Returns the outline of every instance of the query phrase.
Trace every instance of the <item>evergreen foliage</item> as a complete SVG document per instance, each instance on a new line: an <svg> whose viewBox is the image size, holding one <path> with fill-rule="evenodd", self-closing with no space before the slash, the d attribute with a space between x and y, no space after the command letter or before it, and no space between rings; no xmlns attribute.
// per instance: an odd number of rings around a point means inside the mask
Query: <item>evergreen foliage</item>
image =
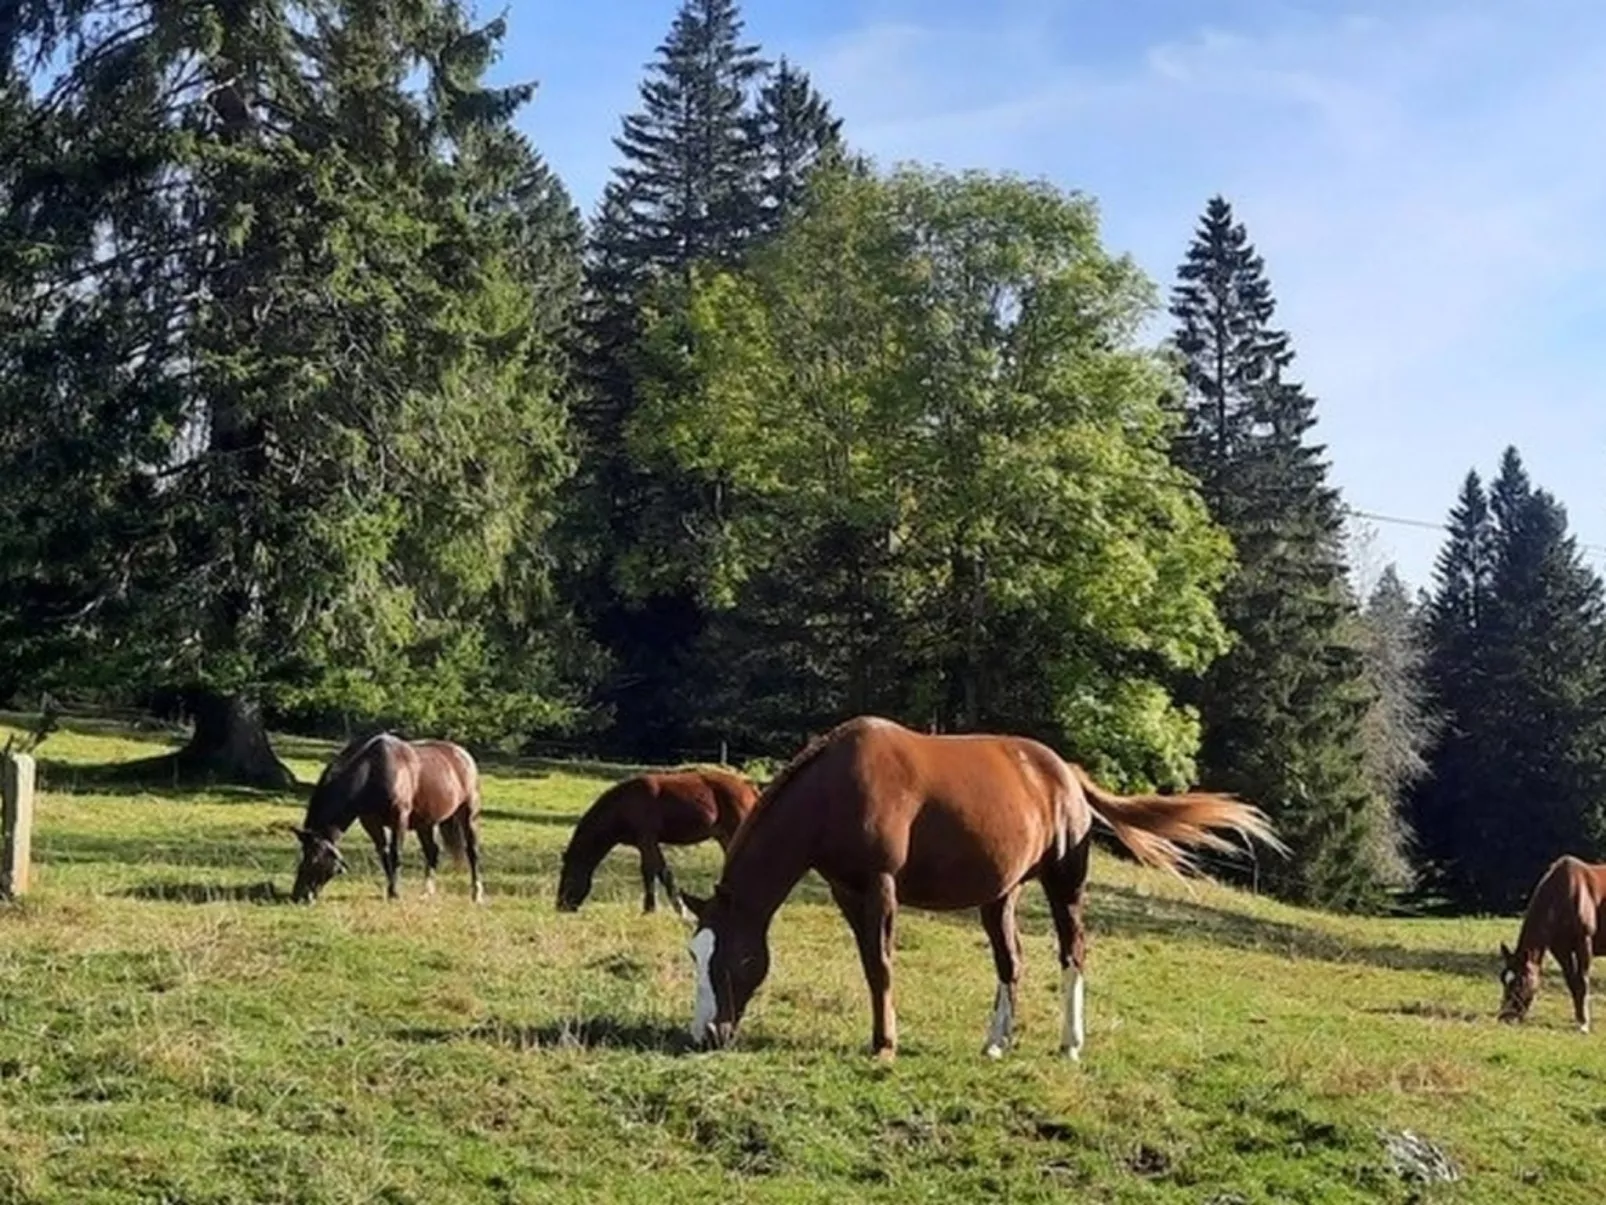
<svg viewBox="0 0 1606 1205"><path fill-rule="evenodd" d="M1186 384L1176 458L1197 479L1212 515L1232 536L1238 563L1219 604L1234 641L1231 651L1183 691L1199 708L1203 724L1200 777L1209 786L1238 793L1268 809L1297 853L1289 863L1268 867L1270 885L1284 894L1333 906L1361 906L1377 900L1385 876L1365 852L1378 846L1365 831L1376 814L1366 770L1363 724L1372 701L1355 635L1355 610L1342 553L1344 513L1337 491L1328 485L1323 449L1306 438L1315 422L1313 399L1286 375L1293 358L1289 334L1272 326L1276 306L1262 261L1224 199L1211 199L1180 272L1171 307Z"/></svg>
<svg viewBox="0 0 1606 1205"><path fill-rule="evenodd" d="M578 293L579 226L564 191L509 122L533 90L481 83L504 31L500 22L475 28L456 3L133 6L108 2L32 6L17 53L64 54L63 72L30 109L40 151L13 159L15 237L36 247L29 306L12 318L13 347L41 346L5 383L5 456L28 471L1 549L3 620L33 634L29 667L43 684L83 688L130 681L265 701L281 711L350 711L462 736L501 734L569 721L574 708L559 651L567 643L541 551L570 462L560 347Z"/></svg>
<svg viewBox="0 0 1606 1205"><path fill-rule="evenodd" d="M1599 578L1583 564L1562 508L1548 493L1533 486L1515 449L1508 449L1486 494L1476 474L1470 474L1450 520L1451 534L1439 558L1430 610L1429 682L1449 722L1431 758L1431 773L1415 794L1417 825L1441 887L1465 904L1503 910L1520 906L1548 863L1563 852L1594 858L1606 845L1606 599Z"/></svg>

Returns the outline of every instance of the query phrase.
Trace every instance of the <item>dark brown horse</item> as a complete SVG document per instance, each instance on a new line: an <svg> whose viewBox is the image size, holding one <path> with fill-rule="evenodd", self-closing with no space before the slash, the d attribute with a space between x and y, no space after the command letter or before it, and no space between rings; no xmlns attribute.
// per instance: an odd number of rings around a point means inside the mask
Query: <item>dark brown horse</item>
<svg viewBox="0 0 1606 1205"><path fill-rule="evenodd" d="M575 911L590 893L595 868L616 845L629 844L639 850L644 910L650 913L656 909L655 881L661 882L673 907L683 913L674 878L660 847L693 845L712 838L724 849L759 795L753 784L739 774L713 768L642 774L623 780L603 792L578 822L563 857L556 904L560 911Z"/></svg>
<svg viewBox="0 0 1606 1205"><path fill-rule="evenodd" d="M1084 1042L1084 934L1082 917L1094 819L1101 821L1144 863L1177 871L1192 864L1183 846L1233 848L1210 829L1226 828L1283 848L1259 810L1223 796L1199 794L1123 797L1103 791L1081 770L1036 741L1006 736L927 736L878 718L860 717L813 743L775 778L732 843L712 900L686 899L701 922L690 943L697 983L692 1032L694 1040L725 1045L733 1038L747 1003L768 972L767 927L784 898L811 867L821 873L855 936L872 1003L872 1054L890 1058L896 1046L891 959L894 915L900 903L931 910L978 909L992 948L999 983L985 1050L997 1058L1011 1041L1021 963L1014 908L1022 884L1036 877L1047 897L1058 938L1064 997L1063 1051L1077 1059Z"/></svg>
<svg viewBox="0 0 1606 1205"><path fill-rule="evenodd" d="M1541 965L1548 949L1560 966L1572 996L1576 1021L1581 1032L1590 1031L1589 974L1592 955L1606 953L1606 933L1600 925L1602 901L1606 896L1606 866L1586 863L1572 856L1563 856L1551 864L1532 892L1513 952L1501 943L1503 997L1499 1018L1507 1022L1521 1021L1527 1014L1538 991Z"/></svg>
<svg viewBox="0 0 1606 1205"><path fill-rule="evenodd" d="M404 741L386 732L348 744L326 767L311 795L303 827L295 830L303 849L292 896L297 902L315 900L323 885L347 868L337 843L353 822L360 822L374 843L387 878L387 898L398 898L402 842L407 829L416 830L426 863L425 894L434 894L439 851L437 832L459 863L465 855L471 872L474 901L483 902L484 892L479 863L479 816L481 805L477 767L472 757L462 748L447 741Z"/></svg>

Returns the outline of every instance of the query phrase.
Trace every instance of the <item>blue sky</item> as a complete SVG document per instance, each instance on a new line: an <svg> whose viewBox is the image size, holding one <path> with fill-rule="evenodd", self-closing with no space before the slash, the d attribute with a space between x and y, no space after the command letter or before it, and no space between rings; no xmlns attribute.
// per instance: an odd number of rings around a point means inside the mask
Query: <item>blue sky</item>
<svg viewBox="0 0 1606 1205"><path fill-rule="evenodd" d="M1100 203L1107 245L1130 253L1167 290L1207 196L1225 194L1262 252L1298 353L1297 372L1319 400L1317 437L1327 444L1335 478L1352 508L1412 519L1442 520L1468 467L1491 472L1504 445L1517 443L1534 478L1564 501L1579 539L1606 546L1606 407L1600 403L1606 338L1606 6L1591 0L1386 0L1292 4L1260 0L748 0L743 9L751 39L804 65L844 119L849 142L886 164L912 159L954 168L1009 170L1091 193ZM616 159L611 140L679 0L602 0L594 5L517 0L499 76L538 79L542 88L522 121L588 214ZM1440 535L1404 526L1376 524L1365 560L1394 559L1412 583L1426 583Z"/></svg>

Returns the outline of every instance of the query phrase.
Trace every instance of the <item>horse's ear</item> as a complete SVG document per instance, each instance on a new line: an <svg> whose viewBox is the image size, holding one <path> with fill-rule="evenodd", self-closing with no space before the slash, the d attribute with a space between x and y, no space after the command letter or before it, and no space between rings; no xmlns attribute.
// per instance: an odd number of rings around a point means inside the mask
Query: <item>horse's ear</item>
<svg viewBox="0 0 1606 1205"><path fill-rule="evenodd" d="M290 831L296 836L298 840L304 843L313 835L307 830L303 828L294 826L290 826Z"/></svg>
<svg viewBox="0 0 1606 1205"><path fill-rule="evenodd" d="M1503 959L1509 962L1512 958L1512 953L1503 941L1500 946L1500 952Z"/></svg>
<svg viewBox="0 0 1606 1205"><path fill-rule="evenodd" d="M704 919L711 901L707 899L698 897L690 893L682 891L679 893L681 901L689 912L701 923Z"/></svg>

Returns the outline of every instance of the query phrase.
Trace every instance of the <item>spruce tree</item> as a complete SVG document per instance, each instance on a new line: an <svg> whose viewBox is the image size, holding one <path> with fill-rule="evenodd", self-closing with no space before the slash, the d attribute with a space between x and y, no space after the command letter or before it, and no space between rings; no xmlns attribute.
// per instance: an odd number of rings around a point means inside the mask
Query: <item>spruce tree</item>
<svg viewBox="0 0 1606 1205"><path fill-rule="evenodd" d="M639 345L645 311L674 310L698 261L734 264L756 236L760 220L760 160L752 99L768 64L743 39L743 24L735 0L685 0L640 87L640 109L624 118L615 144L623 159L604 192L587 255L586 314L582 353L588 395L579 408L585 465L568 534L574 561L567 587L616 661L608 686L598 701L610 708L621 747L638 756L677 757L691 740L697 709L690 681L706 616L693 584L664 568L691 559L680 554L702 538L712 499L669 465L639 465L625 445L624 433L644 394L675 386Z"/></svg>
<svg viewBox="0 0 1606 1205"><path fill-rule="evenodd" d="M806 73L783 57L759 93L754 123L757 159L758 229L765 234L773 233L802 200L810 171L823 159L840 149L841 120L832 116L828 102L813 88Z"/></svg>
<svg viewBox="0 0 1606 1205"><path fill-rule="evenodd" d="M197 732L171 769L272 783L286 776L264 739L261 710L357 714L461 735L502 736L564 715L567 687L550 658L557 626L542 551L559 481L568 473L560 345L577 297L578 223L567 197L510 123L532 87L488 88L482 78L504 32L499 22L476 28L450 0L396 7L332 0L279 5L139 6L93 0L30 6L14 52L61 56L65 72L34 110L48 152L24 163L17 206L41 262L34 320L46 346L9 387L0 421L0 476L41 501L0 531L0 620L28 621L27 600L52 593L33 667L43 680L127 692L129 682L188 695Z"/></svg>
<svg viewBox="0 0 1606 1205"><path fill-rule="evenodd" d="M1198 480L1210 512L1234 540L1238 564L1220 600L1221 615L1236 640L1231 651L1181 693L1198 706L1202 718L1201 781L1240 794L1271 811L1294 850L1291 861L1265 867L1270 885L1284 894L1332 906L1363 906L1376 900L1382 885L1378 869L1369 863L1367 826L1376 813L1367 776L1362 724L1372 701L1355 639L1355 604L1348 591L1342 549L1344 512L1337 491L1328 484L1322 447L1307 439L1315 421L1313 399L1286 375L1293 358L1288 334L1272 325L1276 305L1261 260L1224 199L1212 198L1180 271L1171 307L1186 386L1175 458Z"/></svg>
<svg viewBox="0 0 1606 1205"><path fill-rule="evenodd" d="M749 119L751 91L767 66L755 46L742 43L743 23L734 0L685 0L640 89L642 109L625 117L615 144L625 159L607 193L608 203L629 205L628 237L638 263L678 271L699 260L733 261L746 245L754 224L753 184L756 167L756 148Z"/></svg>
<svg viewBox="0 0 1606 1205"><path fill-rule="evenodd" d="M1566 852L1592 857L1603 848L1602 801L1606 794L1606 608L1601 581L1581 560L1560 504L1532 484L1515 449L1508 449L1485 500L1472 475L1451 518L1451 534L1439 562L1431 614L1433 688L1450 722L1432 757L1432 776L1417 793L1418 823L1438 864L1442 886L1465 904L1501 910L1519 906L1549 861Z"/></svg>
<svg viewBox="0 0 1606 1205"><path fill-rule="evenodd" d="M1448 521L1449 537L1436 559L1433 592L1427 607L1428 656L1425 670L1430 693L1445 722L1430 755L1430 772L1412 792L1412 814L1425 886L1467 894L1451 877L1458 860L1457 818L1471 815L1471 799L1484 788L1487 731L1478 711L1488 699L1487 624L1495 557L1495 532L1485 489L1477 472L1468 472Z"/></svg>

